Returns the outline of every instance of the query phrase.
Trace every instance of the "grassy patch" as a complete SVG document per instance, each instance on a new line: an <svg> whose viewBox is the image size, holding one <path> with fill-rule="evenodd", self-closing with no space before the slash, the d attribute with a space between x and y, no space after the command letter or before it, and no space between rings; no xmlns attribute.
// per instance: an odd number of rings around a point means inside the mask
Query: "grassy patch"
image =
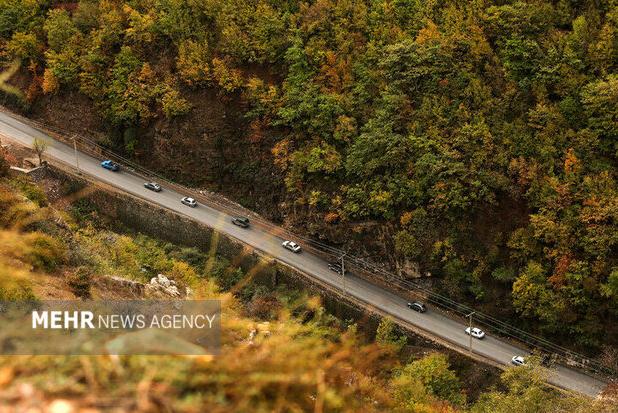
<svg viewBox="0 0 618 413"><path fill-rule="evenodd" d="M48 205L48 201L44 191L35 183L27 176L19 176L14 178L9 181L12 187L16 189L28 199L40 207L44 207Z"/></svg>

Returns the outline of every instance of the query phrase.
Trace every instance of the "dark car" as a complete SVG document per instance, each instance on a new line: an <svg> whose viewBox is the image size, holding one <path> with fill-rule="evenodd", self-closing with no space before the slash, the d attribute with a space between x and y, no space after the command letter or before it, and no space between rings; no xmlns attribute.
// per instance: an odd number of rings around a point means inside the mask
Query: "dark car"
<svg viewBox="0 0 618 413"><path fill-rule="evenodd" d="M105 160L101 162L101 166L106 169L116 172L117 170L118 172L120 168L119 165L110 160Z"/></svg>
<svg viewBox="0 0 618 413"><path fill-rule="evenodd" d="M343 274L343 270L341 264L337 262L333 262L328 264L328 268L333 271L339 274Z"/></svg>
<svg viewBox="0 0 618 413"><path fill-rule="evenodd" d="M407 305L409 308L415 311L422 313L426 312L426 307L423 303L419 302L408 302Z"/></svg>
<svg viewBox="0 0 618 413"><path fill-rule="evenodd" d="M146 182L148 183L144 183L144 187L148 189L156 192L160 192L162 189L160 185L154 182Z"/></svg>
<svg viewBox="0 0 618 413"><path fill-rule="evenodd" d="M234 217L231 222L235 225L239 226L243 228L247 228L250 226L250 222L248 218L244 217Z"/></svg>

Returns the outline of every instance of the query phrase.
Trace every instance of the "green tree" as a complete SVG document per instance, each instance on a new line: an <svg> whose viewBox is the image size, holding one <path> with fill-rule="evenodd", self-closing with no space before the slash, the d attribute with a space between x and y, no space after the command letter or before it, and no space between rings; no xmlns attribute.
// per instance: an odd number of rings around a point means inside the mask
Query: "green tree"
<svg viewBox="0 0 618 413"><path fill-rule="evenodd" d="M54 9L56 10L51 10L45 22L44 27L47 37L47 42L50 48L55 52L60 52L64 49L71 46L72 38L77 35L79 31L73 22L67 11L63 9Z"/></svg>
<svg viewBox="0 0 618 413"><path fill-rule="evenodd" d="M156 88L156 81L154 73L149 65L143 63L130 47L124 46L116 56L111 74L111 78L107 87L105 103L107 107L106 114L114 125L129 127L135 126L140 122L145 122L152 116L151 105L154 98L159 92Z"/></svg>
<svg viewBox="0 0 618 413"><path fill-rule="evenodd" d="M536 41L523 38L514 38L506 40L501 54L504 64L511 78L524 88L530 87L531 83L539 69L539 59L542 52Z"/></svg>
<svg viewBox="0 0 618 413"><path fill-rule="evenodd" d="M210 59L209 58L208 45L206 40L197 41L191 40L186 40L180 43L178 50L178 56L176 61L176 65L182 80L191 86L195 86L207 84L212 78Z"/></svg>
<svg viewBox="0 0 618 413"><path fill-rule="evenodd" d="M608 277L607 281L601 287L601 291L604 295L613 299L616 304L618 304L618 268L614 268Z"/></svg>
<svg viewBox="0 0 618 413"><path fill-rule="evenodd" d="M195 158L217 152L217 183L251 174L251 200L266 190L282 216L302 222L307 233L326 235L331 242L345 241L392 263L412 258L435 275L443 293L465 300L492 298L483 304L501 314L521 314L530 328L588 349L602 340L616 342L616 334L602 330L615 324L614 269L618 267L616 158L618 153L617 98L618 14L614 3L555 0L498 2L376 1L287 1L203 0L81 1L68 8L46 0L0 0L0 56L24 60L30 70L17 72L17 64L4 73L4 90L17 97L27 83L26 97L35 112L40 88L54 101L60 89L73 89L68 99L83 93L109 123L117 143L130 153L153 131L171 130L163 124L173 120L180 140L204 127L221 128L230 121L212 122L181 115L190 110L188 95L198 114L218 112L206 107L214 92L238 121L232 134L222 130ZM232 168L227 163L228 135L252 156L238 156ZM169 159L157 149L152 156ZM281 172L273 174L271 160Z"/></svg>
<svg viewBox="0 0 618 413"><path fill-rule="evenodd" d="M399 334L397 325L394 322L390 317L385 317L381 319L381 320L376 331L375 341L380 345L394 349L396 351L400 351L405 345L407 341L406 337Z"/></svg>
<svg viewBox="0 0 618 413"><path fill-rule="evenodd" d="M529 262L522 274L519 275L513 284L512 292L513 296L513 303L516 309L523 315L527 317L539 317L552 328L557 328L559 317L559 313L562 309L561 304L548 284L546 272L540 264L535 262Z"/></svg>
<svg viewBox="0 0 618 413"><path fill-rule="evenodd" d="M170 88L165 92L163 94L161 100L161 104L163 112L168 119L183 115L189 112L191 108L190 103L185 100L180 94L177 89Z"/></svg>
<svg viewBox="0 0 618 413"><path fill-rule="evenodd" d="M602 143L602 147L608 155L615 159L618 158L618 75L613 74L604 79L593 82L585 87L582 93L582 100L588 119L588 124L590 129L598 134Z"/></svg>
<svg viewBox="0 0 618 413"><path fill-rule="evenodd" d="M45 54L48 69L53 76L63 85L72 87L75 86L80 74L80 66L79 55L75 49L69 47L64 49L60 52L56 52L52 50L48 50Z"/></svg>
<svg viewBox="0 0 618 413"><path fill-rule="evenodd" d="M465 396L461 390L461 384L455 373L451 370L446 356L439 353L434 353L407 364L396 376L395 381L401 383L408 383L417 380L421 383L428 393L433 395L442 400L446 400L455 405L461 406L465 404Z"/></svg>
<svg viewBox="0 0 618 413"><path fill-rule="evenodd" d="M4 40L12 38L13 33L20 31L24 32L28 31L34 27L38 16L41 10L42 3L37 0L0 0L0 39Z"/></svg>
<svg viewBox="0 0 618 413"><path fill-rule="evenodd" d="M25 61L35 61L41 54L41 48L38 40L35 34L30 33L16 32L13 35L10 41L5 46L6 51L10 58Z"/></svg>

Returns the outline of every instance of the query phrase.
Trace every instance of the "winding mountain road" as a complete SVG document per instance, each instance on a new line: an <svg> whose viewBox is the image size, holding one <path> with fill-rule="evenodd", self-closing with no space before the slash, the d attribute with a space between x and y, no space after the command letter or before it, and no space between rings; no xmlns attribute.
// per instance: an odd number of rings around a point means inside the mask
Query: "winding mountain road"
<svg viewBox="0 0 618 413"><path fill-rule="evenodd" d="M280 261L338 289L344 287L350 296L390 315L418 327L431 335L447 341L460 351L465 354L469 344L469 337L464 332L466 325L430 307L426 313L417 313L407 308L407 300L390 291L350 274L346 274L345 287L342 283L342 277L328 269L326 261L305 251L300 254L295 254L282 248L281 243L283 239L259 226L243 229L232 224L230 216L212 206L201 204L196 208L189 208L179 202L182 197L192 194L179 193L163 185L163 192L157 193L144 189L145 178L126 171L112 172L102 168L100 164L101 160L79 152L79 166L82 172L99 181L182 214L231 236L266 253ZM72 147L56 140L43 132L6 113L0 111L0 138L4 140L8 139L20 144L31 147L36 137L47 140L48 146L44 157L51 162L58 161L75 167L75 153ZM576 370L559 365L550 369L548 381L555 386L594 397L598 395L606 385L605 382ZM509 365L514 355L527 355L527 351L503 340L488 335L484 340L473 340L473 353L505 366Z"/></svg>

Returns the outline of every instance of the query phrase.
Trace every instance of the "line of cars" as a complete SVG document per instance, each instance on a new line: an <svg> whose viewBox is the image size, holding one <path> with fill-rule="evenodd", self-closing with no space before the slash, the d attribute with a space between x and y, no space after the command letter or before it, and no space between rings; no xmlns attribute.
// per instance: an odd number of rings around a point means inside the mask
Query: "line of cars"
<svg viewBox="0 0 618 413"><path fill-rule="evenodd" d="M485 339L486 333L477 327L468 327L463 331L468 335L480 340ZM286 240L281 243L283 248L295 253L300 253L302 250L301 246L290 240ZM414 311L421 313L425 313L427 309L426 305L419 301L407 302L407 307ZM232 218L231 222L239 227L246 228L250 228L250 220L245 217L237 216ZM103 168L116 172L120 170L119 165L110 160L106 160L100 163ZM344 269L340 262L332 262L328 264L328 268L340 275L344 275ZM197 207L198 203L194 198L188 197L183 197L180 202L185 205L193 208ZM145 182L144 187L155 192L162 192L162 187L154 182ZM525 357L518 355L512 357L511 361L512 365L521 366L526 364Z"/></svg>
<svg viewBox="0 0 618 413"><path fill-rule="evenodd" d="M250 222L248 218L240 216L235 216L230 220L233 224L242 228L250 228ZM286 240L281 244L284 248L295 253L299 253L303 250L298 244L290 240ZM103 160L100 165L105 169L115 172L120 171L120 165L110 160ZM179 201L184 205L194 208L198 206L197 202L194 198L185 196ZM145 182L144 185L145 188L154 192L161 192L162 189L161 185L155 182Z"/></svg>
<svg viewBox="0 0 618 413"><path fill-rule="evenodd" d="M464 331L466 335L470 335L475 338L481 340L486 337L486 333L478 327L467 327ZM426 305L419 301L407 302L407 307L417 312L422 313L426 313L427 309ZM525 358L520 355L514 355L511 360L511 364L518 366L522 366L526 364Z"/></svg>

